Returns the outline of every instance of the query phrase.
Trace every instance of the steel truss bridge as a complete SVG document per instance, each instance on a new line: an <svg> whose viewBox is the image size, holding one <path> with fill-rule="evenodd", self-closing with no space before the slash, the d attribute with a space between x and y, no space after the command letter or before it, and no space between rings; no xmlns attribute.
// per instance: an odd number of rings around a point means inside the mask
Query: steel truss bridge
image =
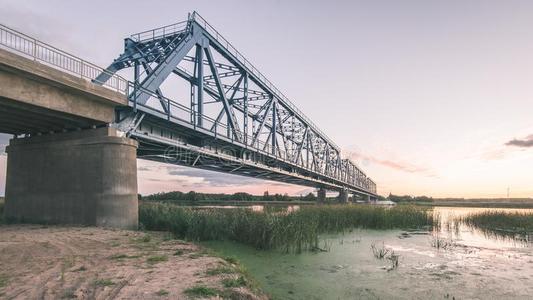
<svg viewBox="0 0 533 300"><path fill-rule="evenodd" d="M22 37L18 51L31 56L35 59L87 79L123 94L128 98L129 106L117 109L115 126L128 136L139 141L138 157L156 161L318 188L323 192L329 190L371 196L376 196L376 184L355 163L342 157L340 148L307 117L231 44L195 11L185 21L132 35L125 39L124 50L105 70L42 43ZM27 50L25 44L33 45L33 50Z"/></svg>

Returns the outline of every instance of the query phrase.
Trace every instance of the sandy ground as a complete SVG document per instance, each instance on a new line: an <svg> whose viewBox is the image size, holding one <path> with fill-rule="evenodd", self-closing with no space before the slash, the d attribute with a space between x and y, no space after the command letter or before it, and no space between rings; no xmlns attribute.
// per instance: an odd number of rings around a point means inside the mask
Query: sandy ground
<svg viewBox="0 0 533 300"><path fill-rule="evenodd" d="M194 244L172 239L166 233L153 233L84 227L70 227L27 225L0 225L0 299L59 299L63 298L92 299L189 299L184 290L200 285L225 290L230 299L262 299L243 287L230 289L224 288L221 281L229 276L239 276L235 274L210 275L205 274L208 269L227 264L223 259L208 255L206 250ZM218 295L210 299L221 299Z"/></svg>

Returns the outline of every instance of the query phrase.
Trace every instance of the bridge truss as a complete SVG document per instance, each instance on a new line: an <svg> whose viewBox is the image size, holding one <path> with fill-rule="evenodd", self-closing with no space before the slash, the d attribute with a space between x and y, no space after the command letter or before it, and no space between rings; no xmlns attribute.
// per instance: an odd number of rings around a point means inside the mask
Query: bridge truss
<svg viewBox="0 0 533 300"><path fill-rule="evenodd" d="M92 81L103 85L118 73L131 80L127 93L131 108L118 111L116 126L140 142L139 157L148 159L212 170L333 190L340 190L369 195L376 195L376 184L350 160L342 158L340 148L330 139L238 51L195 11L183 22L135 34L125 39L125 51L103 72Z"/></svg>

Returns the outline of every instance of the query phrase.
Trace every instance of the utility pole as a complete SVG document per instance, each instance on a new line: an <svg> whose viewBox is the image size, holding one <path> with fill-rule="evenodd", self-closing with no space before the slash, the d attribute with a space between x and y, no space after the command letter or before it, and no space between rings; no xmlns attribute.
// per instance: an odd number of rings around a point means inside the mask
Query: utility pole
<svg viewBox="0 0 533 300"><path fill-rule="evenodd" d="M509 202L510 198L510 189L508 186L507 191L507 199Z"/></svg>

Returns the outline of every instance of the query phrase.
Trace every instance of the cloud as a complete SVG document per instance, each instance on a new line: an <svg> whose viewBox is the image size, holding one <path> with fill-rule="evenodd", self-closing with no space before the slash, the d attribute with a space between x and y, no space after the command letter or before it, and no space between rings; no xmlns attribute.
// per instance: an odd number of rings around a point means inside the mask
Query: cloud
<svg viewBox="0 0 533 300"><path fill-rule="evenodd" d="M437 177L433 170L431 168L419 166L411 163L396 161L388 160L390 159L377 158L373 156L354 151L347 151L347 157L355 161L371 162L377 164L396 170L409 173L413 173L422 174L426 176L433 177Z"/></svg>
<svg viewBox="0 0 533 300"><path fill-rule="evenodd" d="M225 193L229 194L239 192L246 192L252 194L261 195L265 191L272 193L287 193L291 195L298 195L297 191L302 190L302 186L293 185L280 182L274 182L262 179L258 179L231 174L204 170L200 169L167 164L140 159L137 160L138 172L139 192L142 194L151 194L166 191L183 191L181 192L194 191L208 193Z"/></svg>
<svg viewBox="0 0 533 300"><path fill-rule="evenodd" d="M148 164L144 162L139 165L138 170L139 172L143 172L150 177L148 181L160 182L179 183L180 185L191 186L198 188L208 187L211 188L218 187L222 188L233 187L240 187L256 185L265 185L266 182L268 186L277 187L288 187L289 185L284 183L267 181L263 179L259 179L226 173L211 171L188 167L172 165Z"/></svg>
<svg viewBox="0 0 533 300"><path fill-rule="evenodd" d="M169 182L182 185L184 186L188 186L197 185L197 186L204 185L207 183L204 178L200 177L184 176L176 175L171 178L167 179L153 178L146 179L149 181L158 182Z"/></svg>
<svg viewBox="0 0 533 300"><path fill-rule="evenodd" d="M493 160L501 160L505 158L507 153L506 152L504 149L497 148L495 149L490 149L482 153L481 154L481 158L484 160L490 161Z"/></svg>
<svg viewBox="0 0 533 300"><path fill-rule="evenodd" d="M513 139L504 144L510 146L514 146L518 147L525 148L533 147L533 134L528 136L523 139Z"/></svg>

